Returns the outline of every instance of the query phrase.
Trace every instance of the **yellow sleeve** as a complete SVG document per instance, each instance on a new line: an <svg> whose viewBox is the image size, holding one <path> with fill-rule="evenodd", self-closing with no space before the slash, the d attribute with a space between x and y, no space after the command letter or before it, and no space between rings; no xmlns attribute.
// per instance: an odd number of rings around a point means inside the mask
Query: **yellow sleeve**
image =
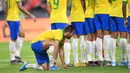
<svg viewBox="0 0 130 73"><path fill-rule="evenodd" d="M16 0L16 2L21 2L23 0Z"/></svg>
<svg viewBox="0 0 130 73"><path fill-rule="evenodd" d="M47 3L50 4L50 0L47 0Z"/></svg>
<svg viewBox="0 0 130 73"><path fill-rule="evenodd" d="M128 0L122 0L122 2L128 2Z"/></svg>

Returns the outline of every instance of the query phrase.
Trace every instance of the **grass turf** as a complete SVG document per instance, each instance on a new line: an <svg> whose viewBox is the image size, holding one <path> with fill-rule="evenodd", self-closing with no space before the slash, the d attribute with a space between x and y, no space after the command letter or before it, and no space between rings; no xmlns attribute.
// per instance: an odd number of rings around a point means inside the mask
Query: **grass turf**
<svg viewBox="0 0 130 73"><path fill-rule="evenodd" d="M29 69L22 72L19 71L19 68L23 65L10 65L9 54L8 43L0 43L0 73L130 73L130 69L129 69L126 67L120 67L122 66L116 67L68 67L68 69L62 69L62 68L58 71L41 71L33 69ZM21 57L25 60L23 61L28 61L30 63L36 63L34 54L33 53L33 52L30 47L30 42L25 42L21 52ZM116 55L116 59L118 62L119 63L121 61L120 50L118 46L117 48ZM71 53L71 62L73 61L73 57Z"/></svg>

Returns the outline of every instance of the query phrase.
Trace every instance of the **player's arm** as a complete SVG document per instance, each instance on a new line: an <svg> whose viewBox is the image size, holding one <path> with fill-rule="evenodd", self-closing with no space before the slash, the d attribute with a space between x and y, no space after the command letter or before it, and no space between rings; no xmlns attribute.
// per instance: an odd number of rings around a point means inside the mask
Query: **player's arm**
<svg viewBox="0 0 130 73"><path fill-rule="evenodd" d="M85 3L86 5L85 0L81 0L82 7L83 7L85 13L86 8Z"/></svg>
<svg viewBox="0 0 130 73"><path fill-rule="evenodd" d="M21 11L27 15L28 15L32 18L34 19L34 23L36 21L36 17L33 15L23 7L21 0L17 0L18 7Z"/></svg>
<svg viewBox="0 0 130 73"><path fill-rule="evenodd" d="M5 21L7 19L8 11L8 3L6 2L4 2L5 6L5 10L4 8L5 14L4 13L5 16Z"/></svg>
<svg viewBox="0 0 130 73"><path fill-rule="evenodd" d="M54 47L54 55L53 59L53 63L56 67L58 64L57 63L57 59L59 46L59 41L57 40L55 40Z"/></svg>
<svg viewBox="0 0 130 73"><path fill-rule="evenodd" d="M50 18L51 10L51 5L49 1L50 0L47 0L46 9L49 16Z"/></svg>
<svg viewBox="0 0 130 73"><path fill-rule="evenodd" d="M127 12L127 8L126 10L127 6L126 8L127 4L127 3L123 1L122 12L123 12L123 16L126 21L127 17L127 13L126 15Z"/></svg>
<svg viewBox="0 0 130 73"><path fill-rule="evenodd" d="M64 60L64 53L63 44L59 50L60 58L62 65L63 68L67 69L67 67Z"/></svg>

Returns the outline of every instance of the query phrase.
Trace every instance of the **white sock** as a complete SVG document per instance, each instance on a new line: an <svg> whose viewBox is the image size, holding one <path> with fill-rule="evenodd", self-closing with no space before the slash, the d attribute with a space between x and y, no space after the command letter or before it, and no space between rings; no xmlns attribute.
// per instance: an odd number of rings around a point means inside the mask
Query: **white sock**
<svg viewBox="0 0 130 73"><path fill-rule="evenodd" d="M112 62L116 62L115 56L116 50L116 39L112 38L111 37L110 46L111 46L110 51L111 60Z"/></svg>
<svg viewBox="0 0 130 73"><path fill-rule="evenodd" d="M17 41L16 42L16 49L15 56L21 57L20 56L20 52L23 45L24 39L25 38L18 37Z"/></svg>
<svg viewBox="0 0 130 73"><path fill-rule="evenodd" d="M127 62L126 55L126 50L127 52L126 48L127 44L127 39L125 38L120 38L120 50L121 50L122 62Z"/></svg>
<svg viewBox="0 0 130 73"><path fill-rule="evenodd" d="M128 62L130 65L130 44L127 45L127 50L128 58Z"/></svg>
<svg viewBox="0 0 130 73"><path fill-rule="evenodd" d="M74 63L79 63L78 56L78 43L79 39L77 38L73 38L72 41L72 47L74 59Z"/></svg>
<svg viewBox="0 0 130 73"><path fill-rule="evenodd" d="M51 68L52 65L53 67L53 60L52 62L53 58L54 46L50 46L48 50L49 59L50 63L49 62Z"/></svg>
<svg viewBox="0 0 130 73"><path fill-rule="evenodd" d="M94 40L92 43L92 60L95 61L97 60L95 59L96 57L96 42Z"/></svg>
<svg viewBox="0 0 130 73"><path fill-rule="evenodd" d="M92 46L92 42L91 41L87 41L86 43L87 47L86 46L87 53L87 57L88 61L92 61L92 48L93 50Z"/></svg>
<svg viewBox="0 0 130 73"><path fill-rule="evenodd" d="M70 43L69 42L65 42L64 45L64 53L65 57L64 55L65 61L65 63L68 64L70 63Z"/></svg>
<svg viewBox="0 0 130 73"><path fill-rule="evenodd" d="M104 60L106 61L110 61L109 53L110 47L110 39L111 39L110 35L104 35Z"/></svg>
<svg viewBox="0 0 130 73"><path fill-rule="evenodd" d="M85 35L81 35L83 36L80 36L81 42L80 40L80 45L81 57L80 61L81 63L85 63L86 59L86 46L85 39Z"/></svg>
<svg viewBox="0 0 130 73"><path fill-rule="evenodd" d="M28 69L36 69L43 70L43 68L37 64L27 64L26 67Z"/></svg>
<svg viewBox="0 0 130 73"><path fill-rule="evenodd" d="M15 60L15 54L16 46L16 42L10 40L9 44L10 54L10 58L11 60Z"/></svg>
<svg viewBox="0 0 130 73"><path fill-rule="evenodd" d="M102 39L101 38L97 38L96 41L96 48L97 52L96 50L97 53L96 53L98 57L99 62L100 61L103 61L102 52Z"/></svg>

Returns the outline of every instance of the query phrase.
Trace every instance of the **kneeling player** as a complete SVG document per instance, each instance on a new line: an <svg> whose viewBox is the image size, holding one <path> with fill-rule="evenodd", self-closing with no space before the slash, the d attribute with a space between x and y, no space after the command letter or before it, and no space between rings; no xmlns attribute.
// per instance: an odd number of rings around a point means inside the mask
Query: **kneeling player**
<svg viewBox="0 0 130 73"><path fill-rule="evenodd" d="M44 32L39 36L32 41L31 47L34 52L37 62L42 68L44 70L49 70L49 58L47 52L46 52L50 46L54 45L54 51L53 64L53 68L55 68L55 70L58 70L57 65L58 67L57 60L58 50L59 48L59 52L63 68L67 68L64 61L64 51L62 47L60 49L60 45L63 44L63 43L65 39L65 38L70 39L72 36L74 31L74 27L73 27L70 25L69 25L63 30L59 30L61 29L55 30L51 30ZM28 64L26 64L19 70L21 71L26 70L28 68Z"/></svg>

